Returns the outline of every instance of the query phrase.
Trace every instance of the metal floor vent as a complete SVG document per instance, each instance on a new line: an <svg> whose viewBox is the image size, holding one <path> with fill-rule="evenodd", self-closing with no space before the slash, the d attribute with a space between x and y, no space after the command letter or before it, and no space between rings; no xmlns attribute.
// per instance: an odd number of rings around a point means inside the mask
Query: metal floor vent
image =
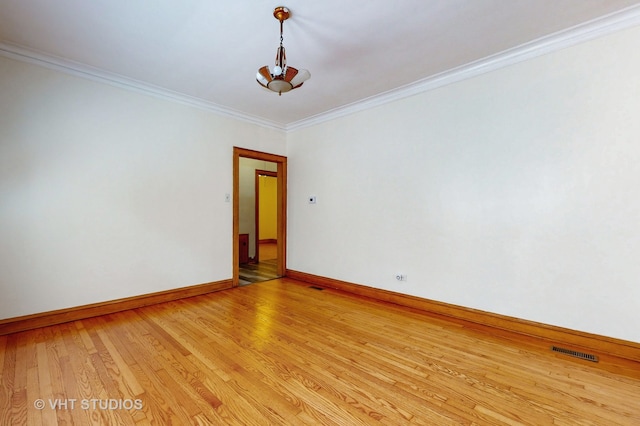
<svg viewBox="0 0 640 426"><path fill-rule="evenodd" d="M309 286L309 288L316 290L322 291L323 289L324 291L324 288L315 286Z"/></svg>
<svg viewBox="0 0 640 426"><path fill-rule="evenodd" d="M592 354L585 353L564 348L553 346L552 345L551 350L557 352L574 357L593 362L597 362L599 361L597 356Z"/></svg>

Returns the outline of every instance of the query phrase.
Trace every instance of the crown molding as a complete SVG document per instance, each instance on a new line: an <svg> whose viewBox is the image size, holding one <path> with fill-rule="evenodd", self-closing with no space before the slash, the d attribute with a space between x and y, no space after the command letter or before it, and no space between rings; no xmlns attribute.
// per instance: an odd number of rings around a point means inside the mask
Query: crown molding
<svg viewBox="0 0 640 426"><path fill-rule="evenodd" d="M366 98L289 124L285 127L287 131L294 131L382 105L432 90L509 66L572 46L629 28L640 25L640 4L622 10L552 34L504 51L464 65L417 81L389 91Z"/></svg>
<svg viewBox="0 0 640 426"><path fill-rule="evenodd" d="M161 99L209 111L227 117L278 130L285 131L286 127L281 123L248 114L199 98L172 91L168 89L146 83L83 64L57 57L48 55L11 44L0 43L0 55L5 57L41 66L68 74L151 96Z"/></svg>
<svg viewBox="0 0 640 426"><path fill-rule="evenodd" d="M0 55L106 84L212 112L227 117L269 128L287 132L304 128L382 105L468 79L540 56L626 29L640 24L640 4L622 10L552 34L473 62L417 81L389 91L329 110L301 120L285 124L245 113L199 98L183 94L82 64L5 43L0 43Z"/></svg>

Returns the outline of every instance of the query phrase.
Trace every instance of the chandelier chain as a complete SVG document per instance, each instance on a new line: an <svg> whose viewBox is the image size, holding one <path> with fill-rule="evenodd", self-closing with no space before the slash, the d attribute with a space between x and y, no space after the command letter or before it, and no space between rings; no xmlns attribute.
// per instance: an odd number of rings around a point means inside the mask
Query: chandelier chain
<svg viewBox="0 0 640 426"><path fill-rule="evenodd" d="M282 48L283 44L283 22L284 21L280 20L280 45Z"/></svg>

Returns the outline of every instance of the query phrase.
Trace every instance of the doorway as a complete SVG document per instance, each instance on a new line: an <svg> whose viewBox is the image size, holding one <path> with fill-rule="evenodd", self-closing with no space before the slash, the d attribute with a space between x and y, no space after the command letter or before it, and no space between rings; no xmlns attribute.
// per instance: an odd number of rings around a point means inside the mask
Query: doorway
<svg viewBox="0 0 640 426"><path fill-rule="evenodd" d="M278 176L277 171L261 170L256 169L254 182L255 190L255 240L254 244L255 250L255 255L254 262L258 264L262 261L277 259L277 219L278 215L277 206L277 186Z"/></svg>
<svg viewBox="0 0 640 426"><path fill-rule="evenodd" d="M286 271L286 184L287 168L286 157L234 147L233 172L233 287L284 276ZM272 213L260 214L260 198L271 203ZM268 187L263 184L261 189L260 178L266 182L270 179ZM269 232L261 235L260 228ZM263 221L270 216L271 220L267 222ZM260 220L262 216L262 227Z"/></svg>

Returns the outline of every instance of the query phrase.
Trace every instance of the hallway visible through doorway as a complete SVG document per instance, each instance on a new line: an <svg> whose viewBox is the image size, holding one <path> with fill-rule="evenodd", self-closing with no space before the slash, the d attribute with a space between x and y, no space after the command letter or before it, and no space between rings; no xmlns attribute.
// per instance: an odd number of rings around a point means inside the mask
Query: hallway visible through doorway
<svg viewBox="0 0 640 426"><path fill-rule="evenodd" d="M273 242L259 242L259 246L260 258L262 260L272 260L277 259L277 243Z"/></svg>
<svg viewBox="0 0 640 426"><path fill-rule="evenodd" d="M257 263L250 263L240 264L239 271L239 285L245 285L257 282L260 282L278 278L279 276L277 272L277 243L259 243L260 261Z"/></svg>
<svg viewBox="0 0 640 426"><path fill-rule="evenodd" d="M287 159L283 156L234 147L233 164L233 286L244 285L254 282L269 280L284 276L286 269L286 249L287 175ZM260 199L270 201L263 214ZM265 184L263 189L261 181Z"/></svg>

